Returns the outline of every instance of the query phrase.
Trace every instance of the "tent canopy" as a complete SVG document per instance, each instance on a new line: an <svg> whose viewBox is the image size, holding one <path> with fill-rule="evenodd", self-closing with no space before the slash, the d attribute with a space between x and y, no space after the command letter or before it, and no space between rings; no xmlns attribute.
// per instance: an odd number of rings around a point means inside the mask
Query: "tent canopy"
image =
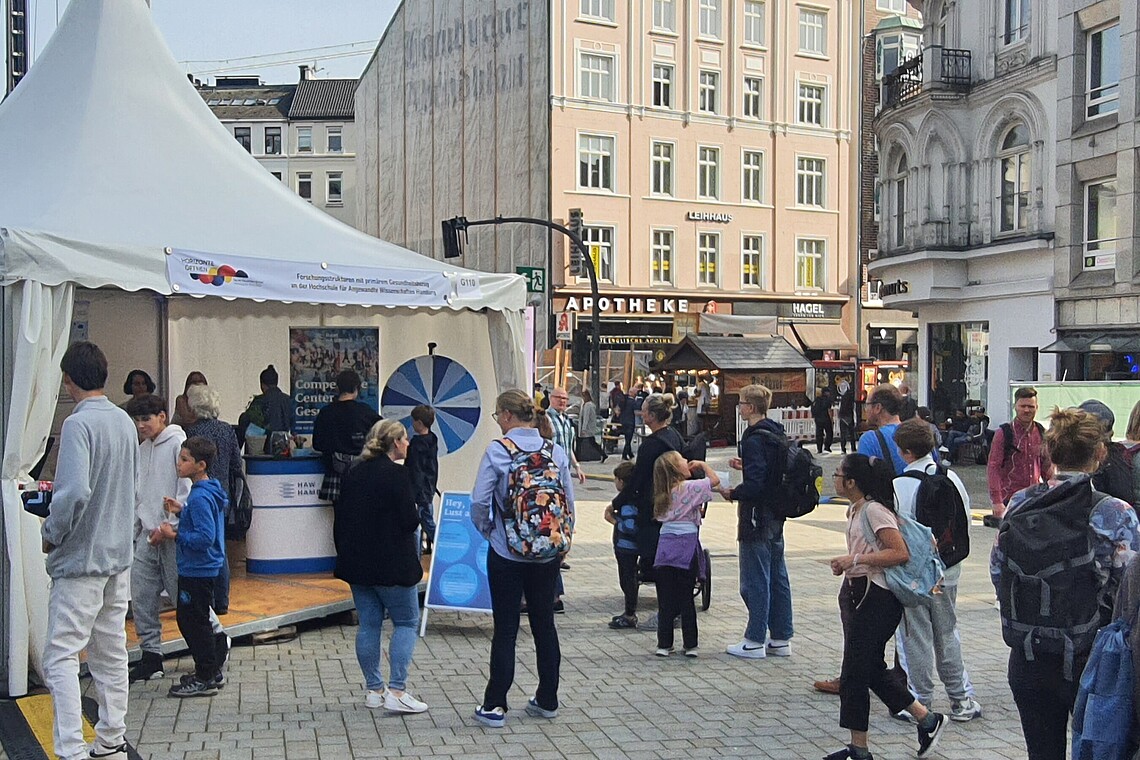
<svg viewBox="0 0 1140 760"><path fill-rule="evenodd" d="M0 166L5 167L0 188L0 275L5 283L31 278L51 286L69 281L90 288L109 286L170 294L164 251L166 247L222 256L245 256L283 264L322 262L328 265L457 274L465 271L371 237L338 222L306 202L266 171L221 125L178 66L153 23L147 5L139 0L87 0L70 3L56 33L24 80L0 106ZM514 274L466 273L478 278L480 287L438 306L502 310L523 309L526 285Z"/></svg>

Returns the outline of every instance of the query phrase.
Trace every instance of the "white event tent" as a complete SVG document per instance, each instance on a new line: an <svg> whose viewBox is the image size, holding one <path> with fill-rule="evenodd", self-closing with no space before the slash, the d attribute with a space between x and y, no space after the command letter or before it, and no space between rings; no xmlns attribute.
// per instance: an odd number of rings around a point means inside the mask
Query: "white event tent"
<svg viewBox="0 0 1140 760"><path fill-rule="evenodd" d="M73 331L73 305L83 300L83 329L107 351L112 366L109 390L134 364L141 345L158 359L160 391L175 395L187 370L202 370L223 395L223 417L232 420L256 387L257 372L272 362L288 377L288 326L366 326L380 330L380 383L402 362L428 353L427 344L466 367L477 382L484 410L501 388L524 387L523 311L526 287L519 276L462 271L346 227L298 197L253 159L217 120L171 56L142 0L85 0L71 3L56 33L25 79L0 106L0 269L2 296L3 457L0 478L7 573L3 584L1 688L13 697L27 692L29 668L36 670L46 628L47 580L40 551L39 520L23 512L17 489L42 454L56 415L60 384L59 361ZM498 431L485 413L470 440L441 466L441 489L469 486L484 444ZM236 277L191 279L224 265L240 271Z"/></svg>

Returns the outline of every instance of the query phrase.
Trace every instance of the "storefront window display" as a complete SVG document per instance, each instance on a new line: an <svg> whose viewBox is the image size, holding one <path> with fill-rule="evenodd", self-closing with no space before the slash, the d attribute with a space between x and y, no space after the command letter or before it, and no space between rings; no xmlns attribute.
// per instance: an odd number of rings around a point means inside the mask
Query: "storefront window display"
<svg viewBox="0 0 1140 760"><path fill-rule="evenodd" d="M930 403L935 419L947 419L954 411L988 405L988 368L989 322L930 324Z"/></svg>

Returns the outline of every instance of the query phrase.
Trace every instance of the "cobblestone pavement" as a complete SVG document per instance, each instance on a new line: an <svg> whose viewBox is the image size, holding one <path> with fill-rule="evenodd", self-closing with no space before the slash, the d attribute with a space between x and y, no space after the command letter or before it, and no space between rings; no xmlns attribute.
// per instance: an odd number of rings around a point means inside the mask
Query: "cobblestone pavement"
<svg viewBox="0 0 1140 760"><path fill-rule="evenodd" d="M289 760L394 757L670 758L735 757L815 760L843 745L847 733L838 728L838 698L813 692L811 681L838 674L842 646L836 604L837 583L826 561L843 550L843 506L827 505L786 527L787 555L793 590L796 632L793 657L744 662L723 652L742 635L746 612L738 595L733 508L714 502L702 535L713 556L712 609L699 614L701 657L654 658L655 636L645 631L614 632L605 623L621 608L608 527L600 516L613 484L593 477L579 493L579 521L570 570L565 572L567 614L557 617L563 655L560 716L551 722L528 717L522 709L536 684L532 641L524 623L519 640L520 660L506 728L484 729L470 718L485 685L491 629L490 616L432 611L426 634L417 647L408 689L432 707L426 715L397 717L366 709L353 647L355 627L333 623L312 627L288 644L234 647L228 688L212 699L178 700L164 696L173 677L131 686L129 737L143 757L200 760L211 758L285 758ZM1025 758L1018 719L1005 680L1006 657L985 564L994 531L974 522L974 552L966 562L958 601L966 663L986 713L981 720L949 726L938 751L939 758ZM888 717L885 707L872 699L872 748L879 759L914 757L915 730ZM983 468L965 466L961 471L979 505L985 504ZM586 467L591 474L609 475L616 458ZM643 619L656 607L653 590L643 589ZM168 660L168 674L189 671L190 659ZM822 458L827 481L840 456ZM731 452L721 449L709 457L721 467ZM949 708L944 693L935 707Z"/></svg>

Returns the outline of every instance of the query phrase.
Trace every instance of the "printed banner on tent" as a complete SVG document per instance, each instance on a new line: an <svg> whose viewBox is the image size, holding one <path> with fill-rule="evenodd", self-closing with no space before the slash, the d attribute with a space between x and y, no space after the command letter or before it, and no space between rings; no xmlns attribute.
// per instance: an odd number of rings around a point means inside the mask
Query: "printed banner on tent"
<svg viewBox="0 0 1140 760"><path fill-rule="evenodd" d="M432 271L340 265L325 265L319 262L293 262L167 249L167 275L172 291L184 294L312 303L413 306L445 306L454 298L478 298L481 294L478 275L466 273L452 275Z"/></svg>
<svg viewBox="0 0 1140 760"><path fill-rule="evenodd" d="M433 551L425 606L429 608L476 612L491 612L491 600L486 567L489 544L471 522L471 493L445 492L442 496L440 512Z"/></svg>
<svg viewBox="0 0 1140 760"><path fill-rule="evenodd" d="M295 328L290 328L290 377L294 406L293 433L311 435L315 418L323 406L337 399L336 377L343 370L355 370L363 382L357 401L379 411L379 331L375 328Z"/></svg>

